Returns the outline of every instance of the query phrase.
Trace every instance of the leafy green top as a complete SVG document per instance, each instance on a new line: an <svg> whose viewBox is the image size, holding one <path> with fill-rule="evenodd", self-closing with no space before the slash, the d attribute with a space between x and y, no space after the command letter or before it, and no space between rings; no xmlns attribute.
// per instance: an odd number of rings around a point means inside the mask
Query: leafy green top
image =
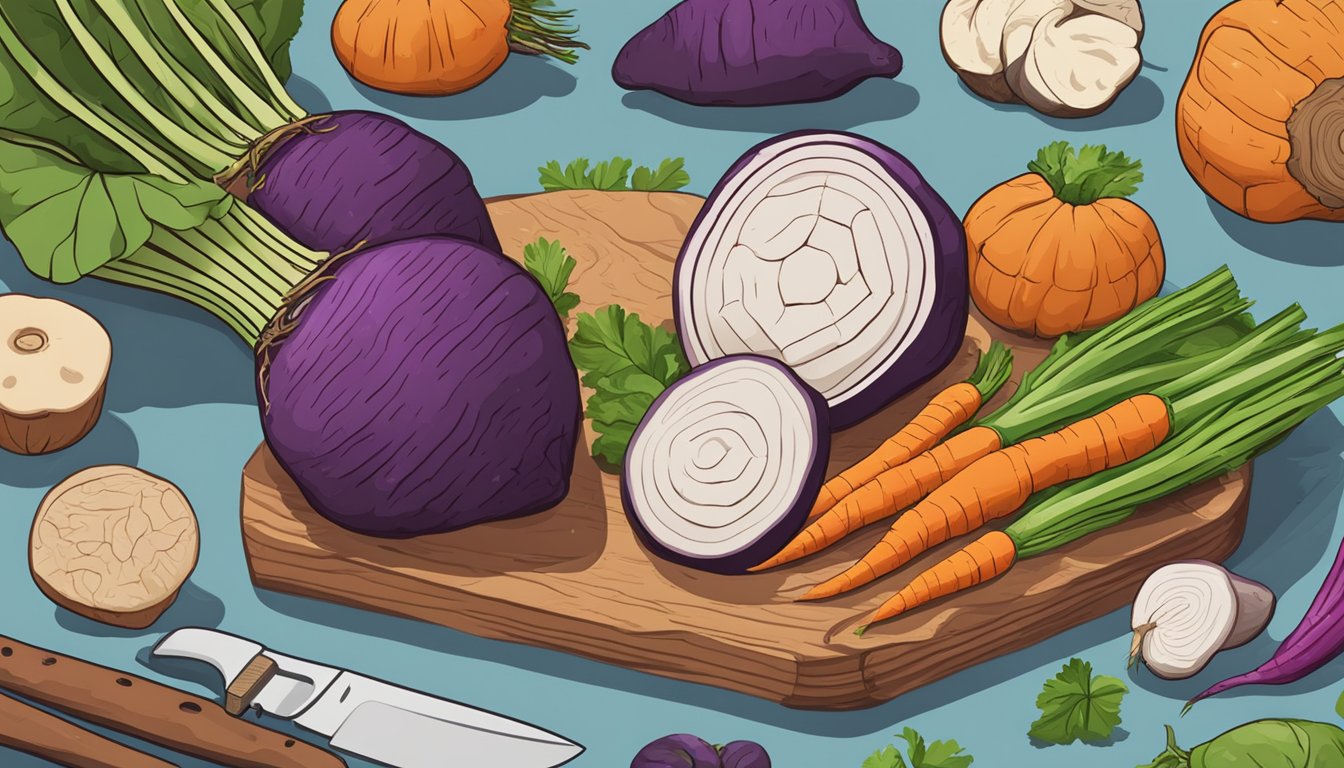
<svg viewBox="0 0 1344 768"><path fill-rule="evenodd" d="M1126 198L1135 193L1143 177L1141 162L1128 158L1123 152L1111 152L1103 145L1086 145L1075 151L1067 141L1057 141L1046 146L1039 151L1036 159L1028 164L1029 170L1040 175L1049 183L1058 199L1074 205L1089 205L1103 198Z"/></svg>
<svg viewBox="0 0 1344 768"><path fill-rule="evenodd" d="M633 164L631 160L617 156L610 160L599 162L590 168L590 161L586 158L578 158L570 162L562 169L559 162L553 160L538 168L540 185L547 191L563 190L642 191L675 191L689 184L689 175L684 171L684 158L668 158L663 160L656 169L640 166L630 173Z"/></svg>
<svg viewBox="0 0 1344 768"><path fill-rule="evenodd" d="M616 467L621 467L627 445L639 423L657 396L689 371L689 366L675 333L641 321L637 314L628 314L619 305L608 305L592 313L579 313L577 330L570 342L570 350L576 366L584 371L581 382L595 391L588 399L586 414L599 434L593 445L593 455Z"/></svg>
<svg viewBox="0 0 1344 768"><path fill-rule="evenodd" d="M926 745L922 735L907 726L899 737L906 742L906 752L909 762L892 744L874 753L863 762L861 768L968 768L973 762L973 756L964 753L964 749L954 740L936 741Z"/></svg>
<svg viewBox="0 0 1344 768"><path fill-rule="evenodd" d="M550 241L543 237L524 247L524 266L540 283L555 307L562 320L567 321L571 311L578 306L581 297L567 290L570 277L577 263L558 241Z"/></svg>
<svg viewBox="0 0 1344 768"><path fill-rule="evenodd" d="M1040 741L1056 744L1068 744L1074 741L1097 742L1107 739L1120 723L1120 704L1128 689L1118 678L1099 675L1093 677L1091 664L1073 657L1056 676L1045 683L1036 703L1043 715L1030 726L1029 736Z"/></svg>

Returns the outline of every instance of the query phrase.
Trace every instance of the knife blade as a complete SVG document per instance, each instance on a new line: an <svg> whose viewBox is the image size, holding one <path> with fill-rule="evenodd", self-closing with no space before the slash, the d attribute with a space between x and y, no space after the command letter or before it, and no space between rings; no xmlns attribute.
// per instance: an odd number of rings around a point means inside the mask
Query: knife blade
<svg viewBox="0 0 1344 768"><path fill-rule="evenodd" d="M508 766L512 768L553 768L570 762L585 750L581 745L522 721L349 671L281 654L247 639L212 629L182 628L163 637L150 652L153 656L192 659L210 664L220 672L225 683L226 709L236 716L251 708L275 717L293 720L297 725L330 738L331 746L396 768L440 768L449 754L455 766Z"/></svg>

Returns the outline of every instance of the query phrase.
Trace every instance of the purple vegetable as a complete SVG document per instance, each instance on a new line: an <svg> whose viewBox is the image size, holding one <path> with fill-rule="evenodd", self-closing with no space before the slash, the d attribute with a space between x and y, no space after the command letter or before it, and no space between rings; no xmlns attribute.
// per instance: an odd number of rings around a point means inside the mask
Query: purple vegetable
<svg viewBox="0 0 1344 768"><path fill-rule="evenodd" d="M662 737L648 744L637 753L631 763L630 768L721 768L718 752L707 742L691 734L674 734Z"/></svg>
<svg viewBox="0 0 1344 768"><path fill-rule="evenodd" d="M307 248L334 253L344 252L362 242L365 247L431 235L445 235L479 243L498 253L500 244L469 171L457 155L433 139L390 116L365 111L346 111L312 117L298 125L280 128L257 144L258 165L254 175L248 157L220 180L235 191L241 184L246 202Z"/></svg>
<svg viewBox="0 0 1344 768"><path fill-rule="evenodd" d="M740 573L776 552L800 530L823 482L829 454L829 419L824 399L781 363L761 356L737 355L699 366L667 389L652 403L628 444L622 477L622 499L633 528L647 548L666 559L711 572Z"/></svg>
<svg viewBox="0 0 1344 768"><path fill-rule="evenodd" d="M744 106L812 102L838 97L869 77L894 78L903 68L899 50L877 39L864 23L855 0L684 0L635 36L621 49L612 68L616 84L630 90L652 90L691 104Z"/></svg>
<svg viewBox="0 0 1344 768"><path fill-rule="evenodd" d="M451 530L479 522L532 514L557 504L567 492L582 415L577 375L567 350L565 329L540 284L513 262L474 243L439 237L406 241L357 251L338 260L324 281L314 281L280 313L284 323L259 344L264 432L272 451L318 513L351 530L388 537L404 537Z"/></svg>
<svg viewBox="0 0 1344 768"><path fill-rule="evenodd" d="M771 768L771 761L768 754L760 744L750 741L739 740L728 743L721 748L720 753L722 768Z"/></svg>
<svg viewBox="0 0 1344 768"><path fill-rule="evenodd" d="M828 400L833 428L855 425L946 367L963 342L968 310L967 262L964 229L948 205L907 160L883 144L849 133L804 131L773 138L749 150L719 181L692 226L675 269L674 312L681 342L692 367L730 354L753 353L780 359Z"/></svg>
<svg viewBox="0 0 1344 768"><path fill-rule="evenodd" d="M1344 652L1344 545L1341 546L1334 563L1323 584L1301 622L1281 644L1271 659L1254 670L1219 682L1194 697L1186 705L1187 709L1198 701L1246 684L1283 685L1297 681L1322 667Z"/></svg>

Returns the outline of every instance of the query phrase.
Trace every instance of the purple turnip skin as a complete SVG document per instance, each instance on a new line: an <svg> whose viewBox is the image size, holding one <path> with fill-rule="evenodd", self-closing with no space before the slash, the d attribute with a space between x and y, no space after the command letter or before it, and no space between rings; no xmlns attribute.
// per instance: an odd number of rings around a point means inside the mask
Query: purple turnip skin
<svg viewBox="0 0 1344 768"><path fill-rule="evenodd" d="M264 434L275 456L319 514L350 530L386 537L405 537L452 530L476 523L537 513L558 503L567 493L581 422L581 403L576 371L567 349L565 328L538 282L515 263L476 244L449 238L424 238L361 250L345 257L299 308L297 327L268 350L271 359L262 394Z"/></svg>
<svg viewBox="0 0 1344 768"><path fill-rule="evenodd" d="M704 571L731 575L742 574L780 550L801 531L825 480L829 457L830 412L824 398L813 389L800 381L787 366L772 359L751 355L735 355L715 360L697 367L658 396L633 434L629 444L633 445L639 440L648 422L647 414L655 413L674 392L674 387L692 382L695 378L736 360L751 358L788 373L807 398L810 424L818 439L817 448L808 472L800 482L795 503L788 515L753 543L729 556L712 559L694 557L667 546L652 535L637 514L628 471L622 473L621 489L622 501L632 528L643 545L662 559Z"/></svg>
<svg viewBox="0 0 1344 768"><path fill-rule="evenodd" d="M877 161L899 182L915 201L926 220L938 245L933 278L938 290L932 311L917 342L903 353L900 361L864 390L841 403L830 404L830 428L838 431L862 422L900 397L932 378L951 362L964 342L969 310L969 283L965 231L960 218L910 161L887 146L860 135L841 131L801 130L780 135L754 146L726 171L707 198L690 229L693 233L704 224L714 201L724 190L760 153L770 151L775 144L815 136L819 152L829 144L847 145L859 149ZM688 320L681 315L679 302L674 302L676 328L685 349L689 335ZM674 275L673 296L681 296L681 273L679 269ZM686 256L684 246L678 261Z"/></svg>
<svg viewBox="0 0 1344 768"><path fill-rule="evenodd" d="M1301 622L1283 641L1271 659L1254 670L1219 682L1192 698L1186 708L1201 700L1247 684L1282 685L1297 681L1326 665L1344 651L1344 546L1342 544L1331 569Z"/></svg>
<svg viewBox="0 0 1344 768"><path fill-rule="evenodd" d="M648 744L638 752L630 764L630 768L722 768L718 753L712 745L691 734L673 734L658 739Z"/></svg>
<svg viewBox="0 0 1344 768"><path fill-rule="evenodd" d="M339 254L363 242L363 247L433 235L445 235L478 243L495 252L501 251L500 244L467 166L448 148L396 118L366 111L342 111L323 116L278 142L263 158L257 178L264 181L245 200L303 246L315 250Z"/></svg>
<svg viewBox="0 0 1344 768"><path fill-rule="evenodd" d="M720 757L722 768L771 768L772 764L769 755L761 745L753 741L738 740L724 745L720 751Z"/></svg>
<svg viewBox="0 0 1344 768"><path fill-rule="evenodd" d="M875 38L863 21L856 0L684 0L635 36L620 51L612 67L614 82L629 90L652 90L684 102L701 105L752 106L813 102L839 97L864 80L875 77L894 78L902 69L902 56L896 48Z"/></svg>

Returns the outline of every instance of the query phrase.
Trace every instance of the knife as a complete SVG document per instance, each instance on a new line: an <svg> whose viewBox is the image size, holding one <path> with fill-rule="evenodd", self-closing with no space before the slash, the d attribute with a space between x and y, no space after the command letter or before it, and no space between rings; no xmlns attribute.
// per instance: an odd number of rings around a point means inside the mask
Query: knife
<svg viewBox="0 0 1344 768"><path fill-rule="evenodd" d="M247 639L207 628L182 628L169 633L150 651L153 656L183 658L206 662L221 672L225 685L225 709L236 716L251 708L278 718L291 719L300 726L329 738L331 746L396 768L440 768L449 764L466 768L505 766L509 768L554 768L569 762L583 752L585 748L560 736L507 717L341 669L279 654Z"/></svg>

